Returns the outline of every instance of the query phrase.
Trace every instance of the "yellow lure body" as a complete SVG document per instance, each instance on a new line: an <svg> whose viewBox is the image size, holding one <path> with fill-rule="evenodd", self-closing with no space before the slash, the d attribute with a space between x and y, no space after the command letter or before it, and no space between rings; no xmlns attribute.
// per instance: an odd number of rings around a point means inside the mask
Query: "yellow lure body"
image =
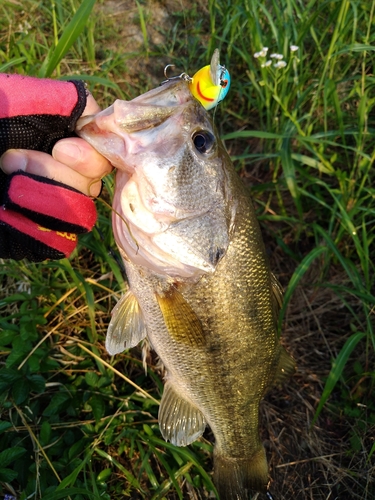
<svg viewBox="0 0 375 500"><path fill-rule="evenodd" d="M230 76L227 69L219 64L219 51L216 49L212 58L210 65L205 66L196 72L189 84L190 91L196 99L200 101L204 108L208 110L216 106L227 95L230 85Z"/></svg>

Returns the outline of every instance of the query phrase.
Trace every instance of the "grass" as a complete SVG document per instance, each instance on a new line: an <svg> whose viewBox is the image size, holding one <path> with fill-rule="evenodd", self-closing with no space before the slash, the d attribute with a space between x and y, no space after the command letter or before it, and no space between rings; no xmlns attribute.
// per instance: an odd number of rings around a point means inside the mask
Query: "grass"
<svg viewBox="0 0 375 500"><path fill-rule="evenodd" d="M375 190L374 186L375 80L375 2L271 0L209 1L207 6L169 3L167 8L156 2L114 3L96 0L5 1L0 7L0 70L40 76L85 78L103 108L118 98L131 98L158 84L163 78L163 67L170 62L190 73L207 63L215 46L221 48L221 58L232 74L232 89L215 113L215 121L241 176L249 183L258 211L273 268L287 289L280 322L284 340L300 367L296 377L280 391L272 392L262 407L264 439L267 443L274 489L285 498L374 498L375 405L371 397L374 385L374 246ZM37 264L6 261L1 265L0 329L0 490L19 499L95 498L198 499L213 495L210 434L188 448L175 448L161 439L157 424L157 413L163 380L152 357L146 377L138 348L110 359L104 350L104 338L111 311L125 284L111 232L108 208L98 201L99 219L94 231L80 239L80 247L70 260ZM282 54L287 66L279 69L266 64L272 53ZM111 200L114 182L108 178L106 200ZM266 57L253 57L265 47L270 47Z"/></svg>

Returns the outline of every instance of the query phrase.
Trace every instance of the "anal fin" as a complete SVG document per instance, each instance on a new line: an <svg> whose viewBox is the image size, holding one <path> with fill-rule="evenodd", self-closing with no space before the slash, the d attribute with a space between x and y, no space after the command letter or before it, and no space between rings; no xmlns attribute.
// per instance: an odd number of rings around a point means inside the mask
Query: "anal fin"
<svg viewBox="0 0 375 500"><path fill-rule="evenodd" d="M147 333L143 315L136 298L132 292L128 291L125 295L122 296L112 311L112 317L107 331L106 342L106 349L111 356L122 352L126 349L136 346L142 339L146 337Z"/></svg>
<svg viewBox="0 0 375 500"><path fill-rule="evenodd" d="M206 422L203 415L200 410L178 394L169 381L165 385L158 416L159 424L163 438L168 441L177 446L186 446L198 439L203 433L206 426Z"/></svg>

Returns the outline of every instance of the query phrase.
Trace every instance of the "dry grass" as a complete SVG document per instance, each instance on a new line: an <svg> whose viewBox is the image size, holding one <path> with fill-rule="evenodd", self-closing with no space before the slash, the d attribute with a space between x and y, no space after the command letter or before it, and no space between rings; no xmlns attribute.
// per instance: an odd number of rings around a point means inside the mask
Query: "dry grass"
<svg viewBox="0 0 375 500"><path fill-rule="evenodd" d="M314 416L325 382L331 368L332 360L336 357L345 341L344 330L350 335L350 315L342 305L341 299L330 289L317 287L312 272L298 288L290 304L282 342L297 361L297 374L280 389L273 390L267 397L262 407L263 433L270 459L272 486L276 498L304 500L352 499L371 500L375 499L375 487L374 466L368 462L368 451L374 443L375 427L368 429L365 434L360 434L359 418L355 423L345 414L338 387L315 423ZM352 440L353 435L360 435L361 447L353 451ZM332 276L331 283L343 283L344 278L338 274ZM367 408L359 403L358 408L366 421Z"/></svg>

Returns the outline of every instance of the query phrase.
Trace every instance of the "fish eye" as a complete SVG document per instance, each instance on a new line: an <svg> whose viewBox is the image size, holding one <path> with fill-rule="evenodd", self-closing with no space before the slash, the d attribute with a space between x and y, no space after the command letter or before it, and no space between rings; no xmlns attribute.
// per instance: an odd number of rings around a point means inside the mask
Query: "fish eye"
<svg viewBox="0 0 375 500"><path fill-rule="evenodd" d="M209 153L211 150L214 144L215 140L214 136L209 132L207 131L198 131L193 134L192 138L195 148L201 153Z"/></svg>

